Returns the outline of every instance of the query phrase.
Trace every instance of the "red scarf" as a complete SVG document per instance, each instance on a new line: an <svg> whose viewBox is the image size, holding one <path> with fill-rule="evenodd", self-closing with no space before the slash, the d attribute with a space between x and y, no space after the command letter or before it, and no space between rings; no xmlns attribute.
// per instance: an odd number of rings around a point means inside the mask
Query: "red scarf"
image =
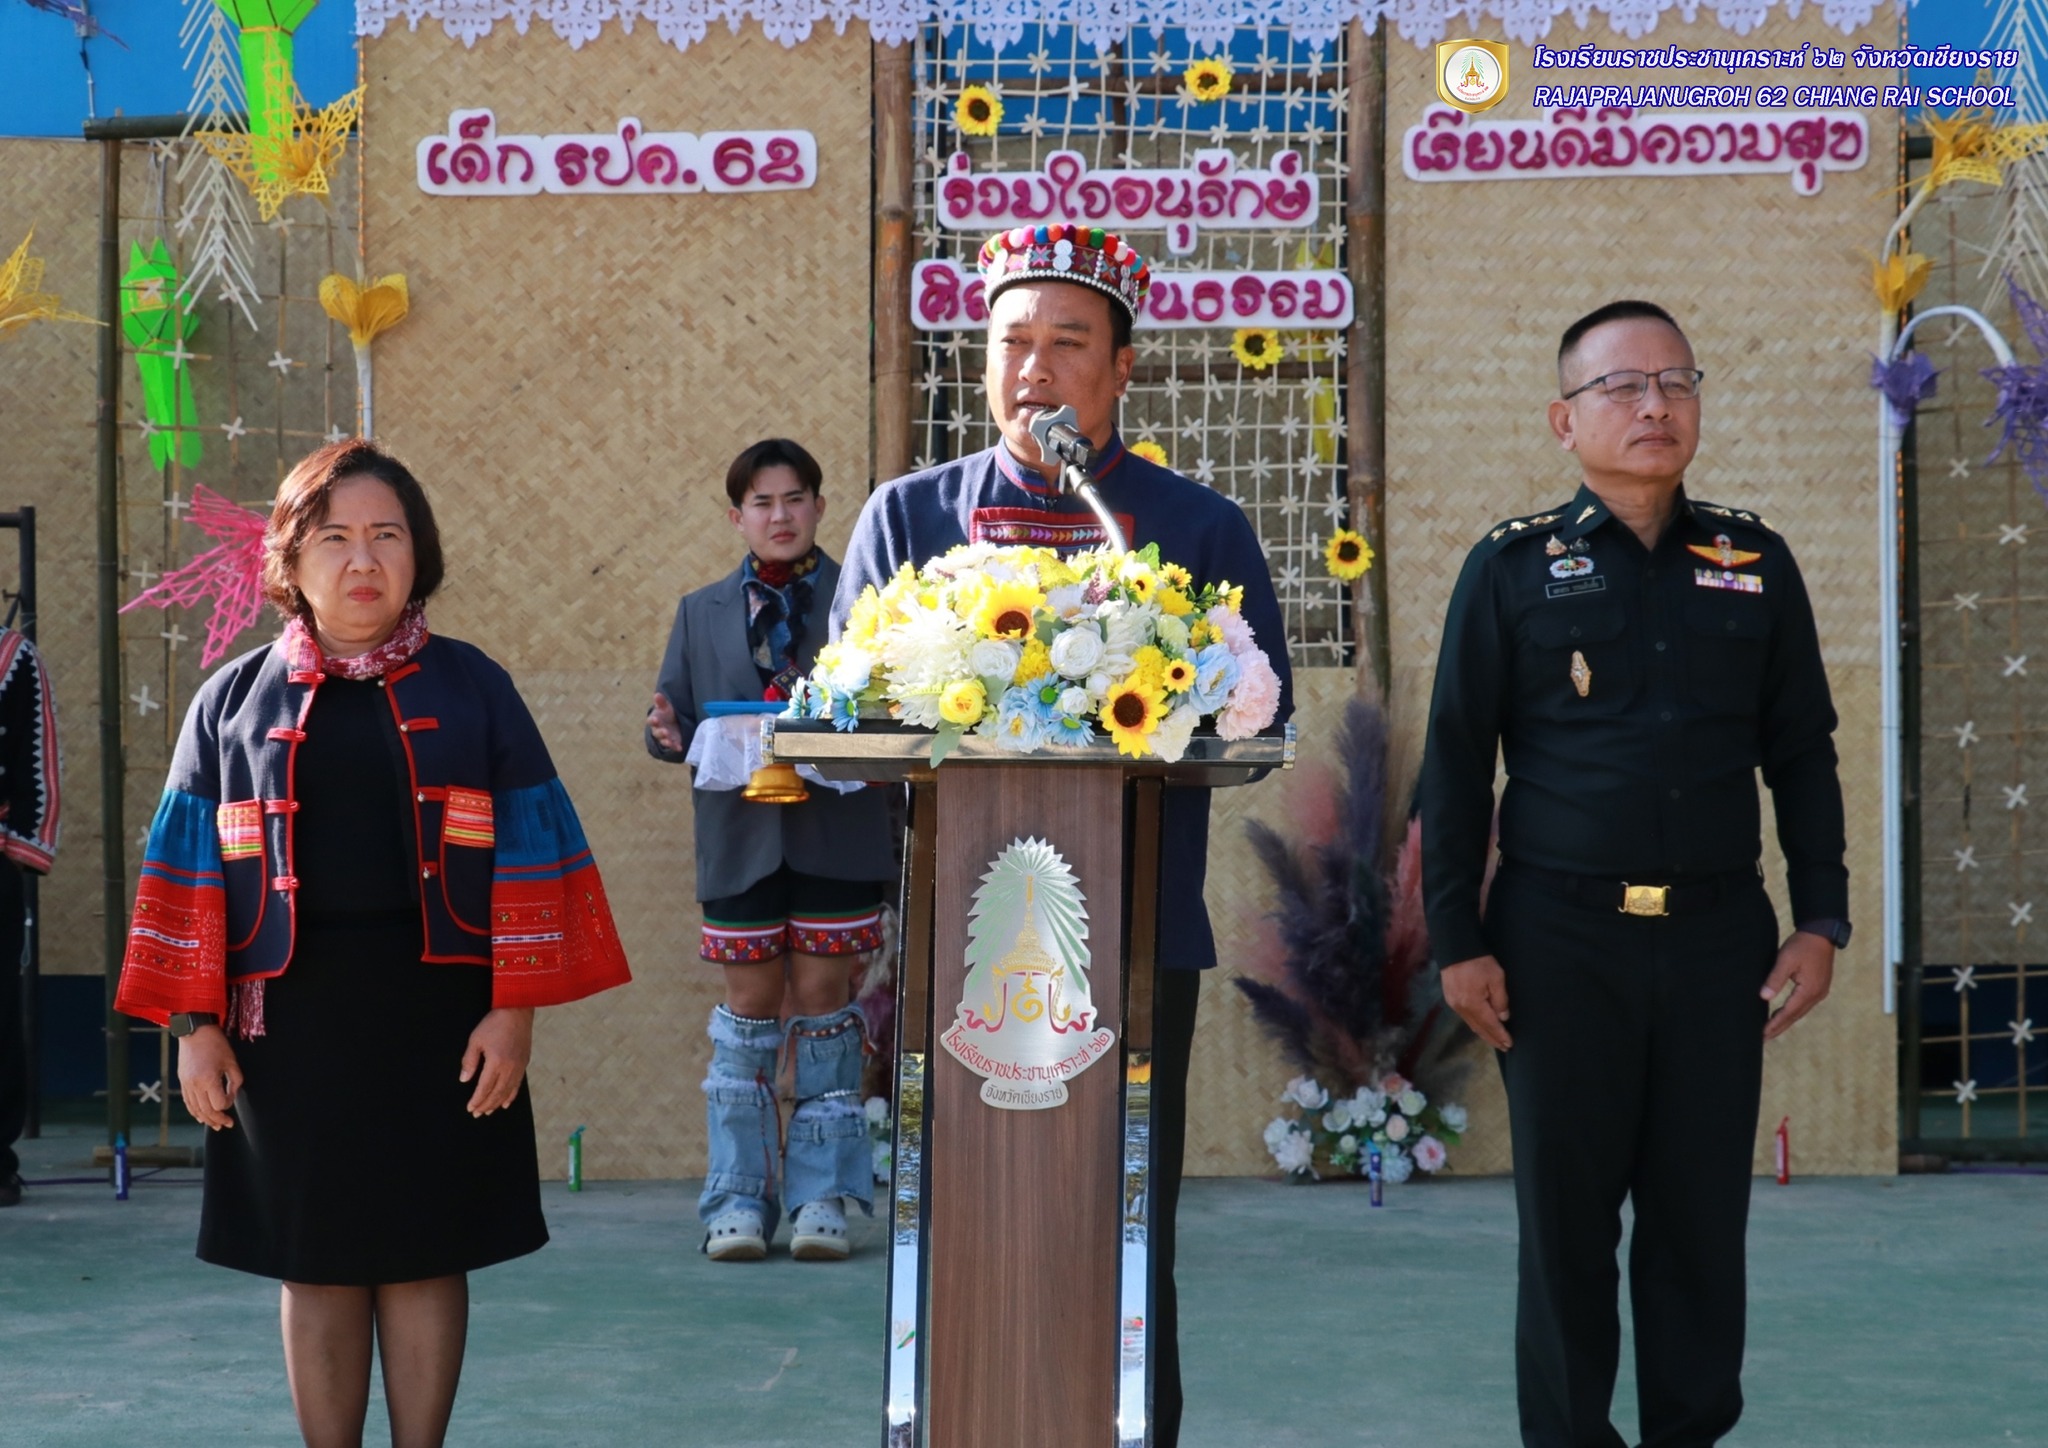
<svg viewBox="0 0 2048 1448"><path fill-rule="evenodd" d="M392 634L385 641L362 654L345 658L330 658L322 652L312 632L302 619L295 617L286 624L283 639L288 667L295 671L316 672L354 680L370 679L382 676L414 657L430 638L422 604L416 601L407 604Z"/></svg>

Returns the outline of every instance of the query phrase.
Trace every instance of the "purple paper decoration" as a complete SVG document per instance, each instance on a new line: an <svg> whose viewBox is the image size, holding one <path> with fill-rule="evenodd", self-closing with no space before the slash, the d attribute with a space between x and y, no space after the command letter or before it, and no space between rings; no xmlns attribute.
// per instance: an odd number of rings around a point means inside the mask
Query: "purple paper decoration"
<svg viewBox="0 0 2048 1448"><path fill-rule="evenodd" d="M1874 357L1871 374L1871 386L1881 391L1888 404L1893 425L1902 430L1911 422L1918 405L1935 394L1938 372L1924 353L1913 351L1889 363Z"/></svg>
<svg viewBox="0 0 2048 1448"><path fill-rule="evenodd" d="M2002 436L1989 461L1997 461L2010 447L2037 494L2048 504L2048 311L2009 276L2008 285L2016 313L2037 354L2037 363L1984 369L1982 375L1997 384L2000 394L1994 419L2003 424Z"/></svg>

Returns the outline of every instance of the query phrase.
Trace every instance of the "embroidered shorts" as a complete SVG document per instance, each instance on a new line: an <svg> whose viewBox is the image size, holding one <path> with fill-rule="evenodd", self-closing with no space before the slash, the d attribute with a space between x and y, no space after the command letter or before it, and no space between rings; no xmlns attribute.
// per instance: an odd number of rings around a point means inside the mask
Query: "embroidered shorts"
<svg viewBox="0 0 2048 1448"><path fill-rule="evenodd" d="M830 879L793 870L786 864L736 895L703 901L704 925L700 955L705 961L721 965L771 962L790 952L822 957L858 955L881 947L880 904L884 896L885 882Z"/></svg>

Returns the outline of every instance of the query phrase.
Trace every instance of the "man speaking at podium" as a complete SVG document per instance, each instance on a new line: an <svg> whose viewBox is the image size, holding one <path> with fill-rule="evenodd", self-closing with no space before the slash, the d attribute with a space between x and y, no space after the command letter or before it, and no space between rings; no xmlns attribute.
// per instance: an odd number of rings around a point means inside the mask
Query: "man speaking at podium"
<svg viewBox="0 0 2048 1448"><path fill-rule="evenodd" d="M1042 455L1030 427L1043 413L1069 406L1093 456L1087 471L1133 548L1156 542L1162 559L1187 567L1197 584L1229 582L1243 586L1242 616L1262 641L1280 680L1279 722L1292 715L1291 678L1282 617L1259 541L1241 508L1208 488L1126 451L1115 422L1136 359L1131 333L1151 277L1143 259L1113 233L1068 224L1015 228L988 239L978 257L989 309L985 382L991 415L1002 436L993 447L886 483L871 495L855 526L831 612L835 640L863 587L883 587L902 565L917 566L964 543L1029 544L1069 552L1101 546L1106 532L1080 500L1062 493L1060 461ZM1205 789L1172 789L1165 793L1161 871L1173 898L1160 914L1152 1073L1155 1295L1153 1320L1154 1444L1175 1448L1182 1409L1173 1272L1175 1215L1185 1138L1186 1082L1202 971L1216 965L1215 941L1203 899L1210 803Z"/></svg>

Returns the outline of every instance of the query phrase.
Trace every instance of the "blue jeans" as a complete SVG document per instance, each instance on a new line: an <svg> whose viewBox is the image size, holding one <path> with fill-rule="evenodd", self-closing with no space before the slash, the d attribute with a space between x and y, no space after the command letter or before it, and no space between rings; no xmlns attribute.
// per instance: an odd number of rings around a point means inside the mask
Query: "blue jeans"
<svg viewBox="0 0 2048 1448"><path fill-rule="evenodd" d="M782 1204L792 1211L820 1198L849 1197L871 1212L872 1159L859 1089L863 1039L861 1016L852 1005L825 1016L795 1017L785 1029L778 1021L738 1017L722 1005L713 1010L708 1032L714 1045L710 1072L702 1085L707 1099L708 1170L698 1210L705 1223L730 1210L752 1210L761 1217L765 1235L773 1236ZM775 1092L778 1055L787 1039L794 1049L796 1103L789 1122L786 1147L778 1151L779 1113Z"/></svg>

